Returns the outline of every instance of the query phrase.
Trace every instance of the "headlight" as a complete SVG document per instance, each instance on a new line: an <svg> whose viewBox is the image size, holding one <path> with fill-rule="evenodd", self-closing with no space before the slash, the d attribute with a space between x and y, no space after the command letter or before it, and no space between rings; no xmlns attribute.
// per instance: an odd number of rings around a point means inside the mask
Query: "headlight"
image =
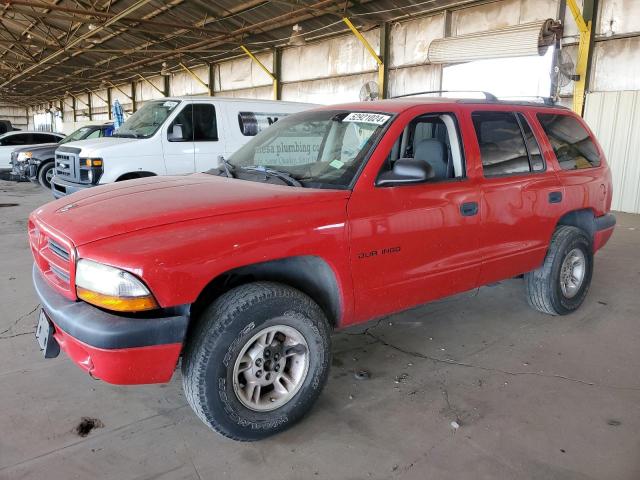
<svg viewBox="0 0 640 480"><path fill-rule="evenodd" d="M97 306L110 310L126 312L131 312L157 309L158 305L152 294L144 284L132 274L123 270L86 259L80 259L77 264L76 275L76 289L78 298Z"/></svg>
<svg viewBox="0 0 640 480"><path fill-rule="evenodd" d="M22 162L24 162L31 158L32 158L32 152L28 151L26 152L19 152L17 156L17 161Z"/></svg>

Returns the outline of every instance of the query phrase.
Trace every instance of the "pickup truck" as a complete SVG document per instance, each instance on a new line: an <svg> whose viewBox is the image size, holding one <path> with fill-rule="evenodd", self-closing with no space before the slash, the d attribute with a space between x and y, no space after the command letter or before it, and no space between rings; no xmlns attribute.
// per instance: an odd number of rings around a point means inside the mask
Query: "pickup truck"
<svg viewBox="0 0 640 480"><path fill-rule="evenodd" d="M111 136L113 132L113 123L109 122L102 125L88 125L79 128L60 140L56 143L47 143L34 146L23 147L15 149L11 154L11 163L13 167L12 173L17 179L25 178L49 190L51 189L51 182L54 172L55 151L61 145L68 143L86 139L93 139Z"/></svg>
<svg viewBox="0 0 640 480"><path fill-rule="evenodd" d="M523 277L523 292L532 307L548 315L569 315L583 303L592 279L594 254L607 243L614 229L611 176L601 148L583 120L564 107L495 101L414 98L329 106L290 115L264 130L216 168L200 174L138 179L83 191L39 207L29 217L28 232L34 260L33 281L42 306L36 337L45 357L56 357L61 349L92 376L114 384L168 383L181 357L182 383L192 409L209 427L235 440L257 440L290 427L312 407L328 377L331 331L364 322L504 279Z"/></svg>

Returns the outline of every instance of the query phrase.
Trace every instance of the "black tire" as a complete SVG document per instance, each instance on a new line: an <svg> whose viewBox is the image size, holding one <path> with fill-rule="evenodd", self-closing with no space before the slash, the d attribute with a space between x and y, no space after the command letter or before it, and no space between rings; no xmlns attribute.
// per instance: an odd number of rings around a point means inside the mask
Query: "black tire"
<svg viewBox="0 0 640 480"><path fill-rule="evenodd" d="M285 430L291 426L308 412L318 397L328 377L330 361L330 328L324 313L314 301L302 292L282 284L271 282L256 282L234 288L217 299L204 311L191 332L186 344L182 362L183 387L189 404L204 423L222 435L238 441L255 441ZM297 392L288 402L274 410L263 412L247 408L239 399L233 387L233 367L239 354L250 339L260 331L275 325L286 325L295 328L304 338L308 346L308 370Z"/></svg>
<svg viewBox="0 0 640 480"><path fill-rule="evenodd" d="M582 230L571 226L559 226L554 232L543 264L539 269L526 273L524 277L529 305L541 312L551 315L566 315L576 310L582 303L589 289L593 271L593 255L591 238ZM581 283L575 294L568 296L564 294L561 285L561 274L563 263L567 257L575 249L580 250L584 256L585 263L583 278Z"/></svg>
<svg viewBox="0 0 640 480"><path fill-rule="evenodd" d="M54 162L47 162L39 169L38 174L38 181L41 186L46 189L51 190L51 183L47 179L47 174L53 170L54 166Z"/></svg>

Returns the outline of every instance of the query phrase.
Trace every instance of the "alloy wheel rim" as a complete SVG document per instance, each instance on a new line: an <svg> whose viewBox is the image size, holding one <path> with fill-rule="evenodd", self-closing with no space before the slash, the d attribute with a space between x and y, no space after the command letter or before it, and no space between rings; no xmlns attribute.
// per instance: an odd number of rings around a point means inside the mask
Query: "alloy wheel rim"
<svg viewBox="0 0 640 480"><path fill-rule="evenodd" d="M45 178L48 183L50 183L54 175L53 167L45 173Z"/></svg>
<svg viewBox="0 0 640 480"><path fill-rule="evenodd" d="M254 411L272 411L284 405L292 399L300 389L306 378L309 367L309 355L307 342L302 334L296 329L287 325L275 325L260 330L246 342L236 359L233 370L233 382L234 392L239 401L246 407Z"/></svg>
<svg viewBox="0 0 640 480"><path fill-rule="evenodd" d="M586 259L582 250L574 247L566 256L562 264L560 274L560 285L563 295L567 298L573 298L579 291L584 281L586 270Z"/></svg>

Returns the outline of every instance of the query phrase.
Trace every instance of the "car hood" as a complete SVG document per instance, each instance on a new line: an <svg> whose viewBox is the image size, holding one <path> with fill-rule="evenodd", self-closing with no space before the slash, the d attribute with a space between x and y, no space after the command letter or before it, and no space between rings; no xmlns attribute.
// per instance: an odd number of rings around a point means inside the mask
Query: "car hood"
<svg viewBox="0 0 640 480"><path fill-rule="evenodd" d="M205 173L186 176L174 176L152 177L127 181L91 188L51 202L39 208L32 214L36 219L65 236L77 246L106 238L157 226L220 215L227 215L254 210L291 206L299 207L301 203L315 203L332 200L347 199L351 191L300 188L213 176Z"/></svg>
<svg viewBox="0 0 640 480"><path fill-rule="evenodd" d="M61 145L58 143L47 143L43 144L37 144L29 146L25 146L18 148L14 149L15 153L25 152L29 151L34 153L49 150L54 150Z"/></svg>
<svg viewBox="0 0 640 480"><path fill-rule="evenodd" d="M101 137L97 138L94 138L65 143L59 147L72 147L79 148L85 154L91 154L96 150L101 150L134 142L140 141L141 139L126 137Z"/></svg>

